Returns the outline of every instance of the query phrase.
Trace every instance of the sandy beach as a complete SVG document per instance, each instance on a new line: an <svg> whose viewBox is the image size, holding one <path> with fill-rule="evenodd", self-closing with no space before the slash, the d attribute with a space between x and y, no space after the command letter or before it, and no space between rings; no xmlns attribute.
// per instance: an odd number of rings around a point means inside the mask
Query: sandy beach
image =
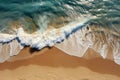
<svg viewBox="0 0 120 80"><path fill-rule="evenodd" d="M72 56L66 54L60 50L54 47L53 48L47 49L48 48L41 50L43 51L35 51L28 48L23 49L20 53L20 54L11 58L8 62L0 63L0 80L120 80L120 66L116 64L113 61L105 59L107 60L105 60L99 57L89 59L85 58L81 58ZM95 52L90 50L87 52L94 54Z"/></svg>
<svg viewBox="0 0 120 80"><path fill-rule="evenodd" d="M0 80L120 80L120 0L0 0Z"/></svg>

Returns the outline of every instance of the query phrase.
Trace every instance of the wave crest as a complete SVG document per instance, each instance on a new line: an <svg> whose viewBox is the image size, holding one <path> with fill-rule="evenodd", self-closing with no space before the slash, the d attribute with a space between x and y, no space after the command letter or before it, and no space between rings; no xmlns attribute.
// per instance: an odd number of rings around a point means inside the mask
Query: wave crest
<svg viewBox="0 0 120 80"><path fill-rule="evenodd" d="M45 47L50 47L55 46L65 52L70 55L81 57L84 56L85 52L89 49L87 48L91 48L101 55L103 58L107 58L109 56L107 55L112 55L112 57L117 64L120 64L120 35L119 31L117 32L112 29L108 28L106 28L96 25L89 24L87 23L91 20L88 19L87 19L80 21L82 20L75 21L63 27L56 29L47 30L43 32L40 32L38 31L31 34L26 33L23 29L24 28L19 28L16 35L4 34L0 34L0 48L1 46L0 53L0 62L4 62L5 61L12 56L17 55L20 51L22 49L26 46L30 46L31 48L35 48L40 50L41 49ZM56 44L59 43L61 44Z"/></svg>

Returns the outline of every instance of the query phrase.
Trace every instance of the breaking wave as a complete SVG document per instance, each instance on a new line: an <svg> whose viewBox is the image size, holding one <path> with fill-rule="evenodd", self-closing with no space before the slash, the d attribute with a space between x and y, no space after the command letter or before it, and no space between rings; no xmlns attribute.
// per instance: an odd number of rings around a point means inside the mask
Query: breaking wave
<svg viewBox="0 0 120 80"><path fill-rule="evenodd" d="M35 48L39 50L40 50L46 47L50 47L55 46L64 51L68 54L71 55L75 56L82 57L86 51L90 48L91 48L97 52L104 58L106 58L108 54L112 54L114 61L118 64L120 64L120 27L119 29L120 23L120 11L119 9L120 1L116 0L110 0L112 1L104 0L22 0L24 1L13 0L7 1L9 0L0 0L0 62L4 62L5 61L11 56L17 55L20 51L22 49L26 46L30 46L31 48Z"/></svg>

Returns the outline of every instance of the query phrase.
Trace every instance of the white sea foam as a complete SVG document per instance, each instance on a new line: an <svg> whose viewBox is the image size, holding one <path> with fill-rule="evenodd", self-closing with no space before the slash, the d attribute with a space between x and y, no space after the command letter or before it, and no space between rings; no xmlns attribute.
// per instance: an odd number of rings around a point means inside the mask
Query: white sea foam
<svg viewBox="0 0 120 80"><path fill-rule="evenodd" d="M113 31L97 26L90 26L86 23L90 20L86 19L81 21L80 20L72 22L65 26L61 28L49 30L47 30L43 32L39 32L39 31L32 34L28 34L22 29L24 28L19 28L16 35L4 34L0 34L0 62L4 62L5 61L11 56L17 55L24 46L29 46L33 48L41 49L48 46L50 47L55 45L58 48L62 50L68 54L71 55L80 57L84 56L84 53L89 49L87 48L91 48L97 52L104 58L106 58L110 51L110 48L113 49L111 53L113 54L114 61L118 64L120 64L120 38L119 33ZM59 43L61 44L56 44Z"/></svg>
<svg viewBox="0 0 120 80"><path fill-rule="evenodd" d="M79 57L83 57L86 51L90 48L91 48L102 56L104 59L108 57L108 55L113 55L113 60L114 58L115 63L120 64L120 35L118 36L115 35L118 34L107 29L101 28L103 27L95 26L88 26L90 27L85 27L75 32L74 34L70 35L70 37L63 42L59 44L56 45L56 47L60 49L66 53L70 55Z"/></svg>
<svg viewBox="0 0 120 80"><path fill-rule="evenodd" d="M68 36L84 26L85 24L88 20L86 19L87 20L82 20L82 22L78 21L76 23L76 21L69 24L61 28L57 29L48 30L40 33L39 31L32 34L28 34L22 29L24 28L19 28L16 35L4 34L0 34L0 45L1 49L0 50L1 50L0 55L0 62L4 62L5 61L11 56L17 55L21 49L25 46L30 46L30 47L39 49L39 50L45 47L49 46L49 47L53 46L57 43L61 42L68 37Z"/></svg>
<svg viewBox="0 0 120 80"><path fill-rule="evenodd" d="M1 43L0 44L0 62L3 62L10 58L12 56L16 55L21 51L19 50L23 49L23 45L22 47L21 44L18 44L20 43L16 40L12 40L12 41L8 43L3 43L5 44Z"/></svg>

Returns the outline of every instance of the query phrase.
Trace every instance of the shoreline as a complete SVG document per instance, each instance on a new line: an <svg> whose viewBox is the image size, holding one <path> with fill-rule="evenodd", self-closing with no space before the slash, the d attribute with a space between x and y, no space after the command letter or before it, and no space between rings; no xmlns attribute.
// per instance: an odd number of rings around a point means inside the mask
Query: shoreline
<svg viewBox="0 0 120 80"><path fill-rule="evenodd" d="M107 58L113 60L118 64L120 64L119 57L119 45L116 44L119 44L119 37L117 37L111 34L110 35L107 29L105 29L105 30L100 27L96 28L96 26L87 26L77 31L75 28L75 34L73 30L71 35L64 32L64 34L61 34L63 33L56 30L55 31L54 33L50 31L50 34L51 32L50 36L46 35L49 34L49 33L44 34L42 37L38 35L37 35L33 37L29 33L29 35L27 34L23 36L24 31L23 30L21 27L20 32L23 32L23 33L18 34L20 35L20 40L17 36L14 40L11 40L14 36L12 36L10 37L10 42L9 42L3 43L5 44L0 43L1 51L0 58L1 56L1 62L7 61L6 60L10 57L15 55L19 55L17 53L26 46L30 46L31 48L35 48L41 50L46 47L50 47L54 46L71 55L78 56L78 57L82 57L88 48L92 48L93 49L97 52L100 53L103 58ZM4 48L8 49L5 51L10 51L5 53ZM69 33L71 33L71 31L68 30ZM79 26L78 26L79 29L81 27ZM5 36L6 40L7 39L6 37L8 36ZM65 30L66 31L67 31L66 27ZM72 45L72 47L69 46ZM116 52L116 53L114 52L115 50ZM55 36L57 37L52 37ZM80 23L78 24L80 25ZM78 25L77 23L76 25ZM97 31L99 32L96 32ZM60 44L57 44L58 43Z"/></svg>
<svg viewBox="0 0 120 80"><path fill-rule="evenodd" d="M28 46L27 48L23 49L17 56L12 57L15 61L0 63L0 79L3 80L62 80L75 80L73 79L80 80L115 80L119 80L120 78L120 66L116 64L112 61L107 59L103 59L97 55L99 57L88 59L86 55L85 58L81 58L68 55L62 51L54 47L53 47L50 49L47 48L42 51L35 52L31 55L29 51L30 50ZM17 59L24 56L28 56L29 54L29 57L24 59L19 60L15 60L15 58L17 58ZM88 52L94 54L94 52L89 50Z"/></svg>

